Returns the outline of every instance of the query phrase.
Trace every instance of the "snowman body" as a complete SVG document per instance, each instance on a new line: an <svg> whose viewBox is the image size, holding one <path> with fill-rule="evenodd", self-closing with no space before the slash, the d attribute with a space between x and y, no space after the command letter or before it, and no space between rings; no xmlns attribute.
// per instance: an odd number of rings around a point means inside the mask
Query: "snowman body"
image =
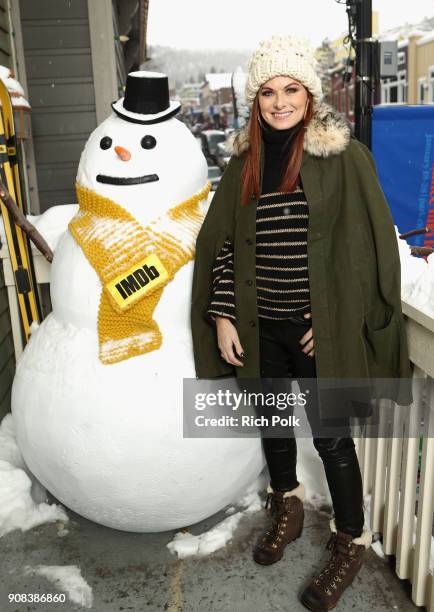
<svg viewBox="0 0 434 612"><path fill-rule="evenodd" d="M190 328L190 309L193 262L186 263L164 289L153 315L164 339L159 349L109 365L102 364L98 357L97 319L102 288L100 279L68 229L59 240L51 270L51 291L53 311L33 334L18 364L13 387L12 406L19 445L29 468L49 491L66 506L87 518L110 527L131 531L161 531L185 526L206 518L234 501L260 472L263 466L260 440L256 438L183 438L183 378L195 378ZM174 206L201 191L207 180L206 162L194 138L185 126L175 118L153 125L135 125L112 115L93 132L82 154L77 177L80 184L118 203L145 226ZM151 182L133 182L144 176L154 176Z"/></svg>

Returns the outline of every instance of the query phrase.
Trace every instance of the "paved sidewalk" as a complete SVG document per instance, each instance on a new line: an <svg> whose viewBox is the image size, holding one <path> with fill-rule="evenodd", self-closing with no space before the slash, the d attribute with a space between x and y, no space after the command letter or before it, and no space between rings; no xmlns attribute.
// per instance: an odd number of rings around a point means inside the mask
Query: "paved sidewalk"
<svg viewBox="0 0 434 612"><path fill-rule="evenodd" d="M84 578L93 589L94 602L92 610L96 612L132 611L137 612L255 612L282 611L301 612L306 610L297 599L310 577L328 557L325 547L329 534L328 521L325 515L307 507L303 536L287 547L283 560L270 567L259 566L251 559L251 549L266 521L265 512L247 515L242 520L230 544L206 558L178 560L165 548L175 532L151 534L134 534L116 531L94 524L69 511L70 523L65 526L69 533L63 536L58 534L60 525L48 524L25 533L12 532L0 540L0 612L56 612L83 611L87 609L67 601L63 604L8 604L8 593L54 593L59 592L46 578L23 575L25 565L78 565ZM414 612L418 608L411 603L408 584L397 579L388 561L380 558L370 549L365 565L338 605L336 611L375 612L391 611ZM224 513L220 513L188 529L193 534L202 533L224 518Z"/></svg>

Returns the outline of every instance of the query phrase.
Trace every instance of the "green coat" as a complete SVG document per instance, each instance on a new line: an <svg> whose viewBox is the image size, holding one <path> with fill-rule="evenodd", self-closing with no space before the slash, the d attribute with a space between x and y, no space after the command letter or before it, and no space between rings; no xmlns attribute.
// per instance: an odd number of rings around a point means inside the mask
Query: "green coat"
<svg viewBox="0 0 434 612"><path fill-rule="evenodd" d="M325 378L406 378L412 375L401 308L400 265L396 235L391 214L378 180L374 161L368 149L356 139L352 138L346 121L328 106L320 105L306 130L301 174L302 184L309 207L308 250L310 296L317 376ZM234 375L244 378L258 378L260 374L257 299L255 280L256 198L246 206L240 205L240 179L243 163L243 153L248 146L246 129L236 139L233 154L212 201L197 239L193 282L191 320L196 371L198 378L211 378ZM237 330L246 355L243 367L235 368L221 359L217 344L215 328L205 316L211 295L211 272L214 261L227 237L233 241ZM405 405L411 401L411 396L395 396L390 397Z"/></svg>

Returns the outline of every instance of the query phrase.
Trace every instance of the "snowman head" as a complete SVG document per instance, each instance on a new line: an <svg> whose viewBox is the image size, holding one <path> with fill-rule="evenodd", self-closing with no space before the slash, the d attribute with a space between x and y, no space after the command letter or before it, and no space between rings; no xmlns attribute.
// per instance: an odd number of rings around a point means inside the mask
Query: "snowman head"
<svg viewBox="0 0 434 612"><path fill-rule="evenodd" d="M160 74L141 72L128 75L126 96L112 106L115 112L98 126L91 135L82 153L78 169L77 180L80 185L114 201L122 206L135 216L140 223L146 224L174 206L189 198L203 188L207 179L207 164L198 143L186 126L172 115L178 110L179 103L163 101L167 108L161 112L161 97L154 86L153 93L159 100L159 105L151 107L156 113L139 113L128 109L128 94L132 92L131 79L136 88L133 99L140 102L140 110L151 109L149 105L143 106L144 93L137 90L137 82L141 85L144 79L153 82L156 77L134 77L138 75Z"/></svg>

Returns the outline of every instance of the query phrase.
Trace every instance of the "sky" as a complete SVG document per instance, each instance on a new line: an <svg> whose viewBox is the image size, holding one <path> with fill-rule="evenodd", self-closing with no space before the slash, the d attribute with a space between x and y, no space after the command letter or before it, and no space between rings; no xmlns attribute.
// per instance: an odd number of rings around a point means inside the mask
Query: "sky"
<svg viewBox="0 0 434 612"><path fill-rule="evenodd" d="M284 34L293 33L310 39L317 47L324 38L334 39L348 30L345 4L339 4L334 0L267 0L263 2L255 0L194 0L150 0L148 20L148 44L168 46L185 49L216 49L220 48L251 49L255 48L260 40L268 38L273 34ZM434 17L434 0L372 0L373 9L380 12L380 32L405 23L414 23L426 17Z"/></svg>

